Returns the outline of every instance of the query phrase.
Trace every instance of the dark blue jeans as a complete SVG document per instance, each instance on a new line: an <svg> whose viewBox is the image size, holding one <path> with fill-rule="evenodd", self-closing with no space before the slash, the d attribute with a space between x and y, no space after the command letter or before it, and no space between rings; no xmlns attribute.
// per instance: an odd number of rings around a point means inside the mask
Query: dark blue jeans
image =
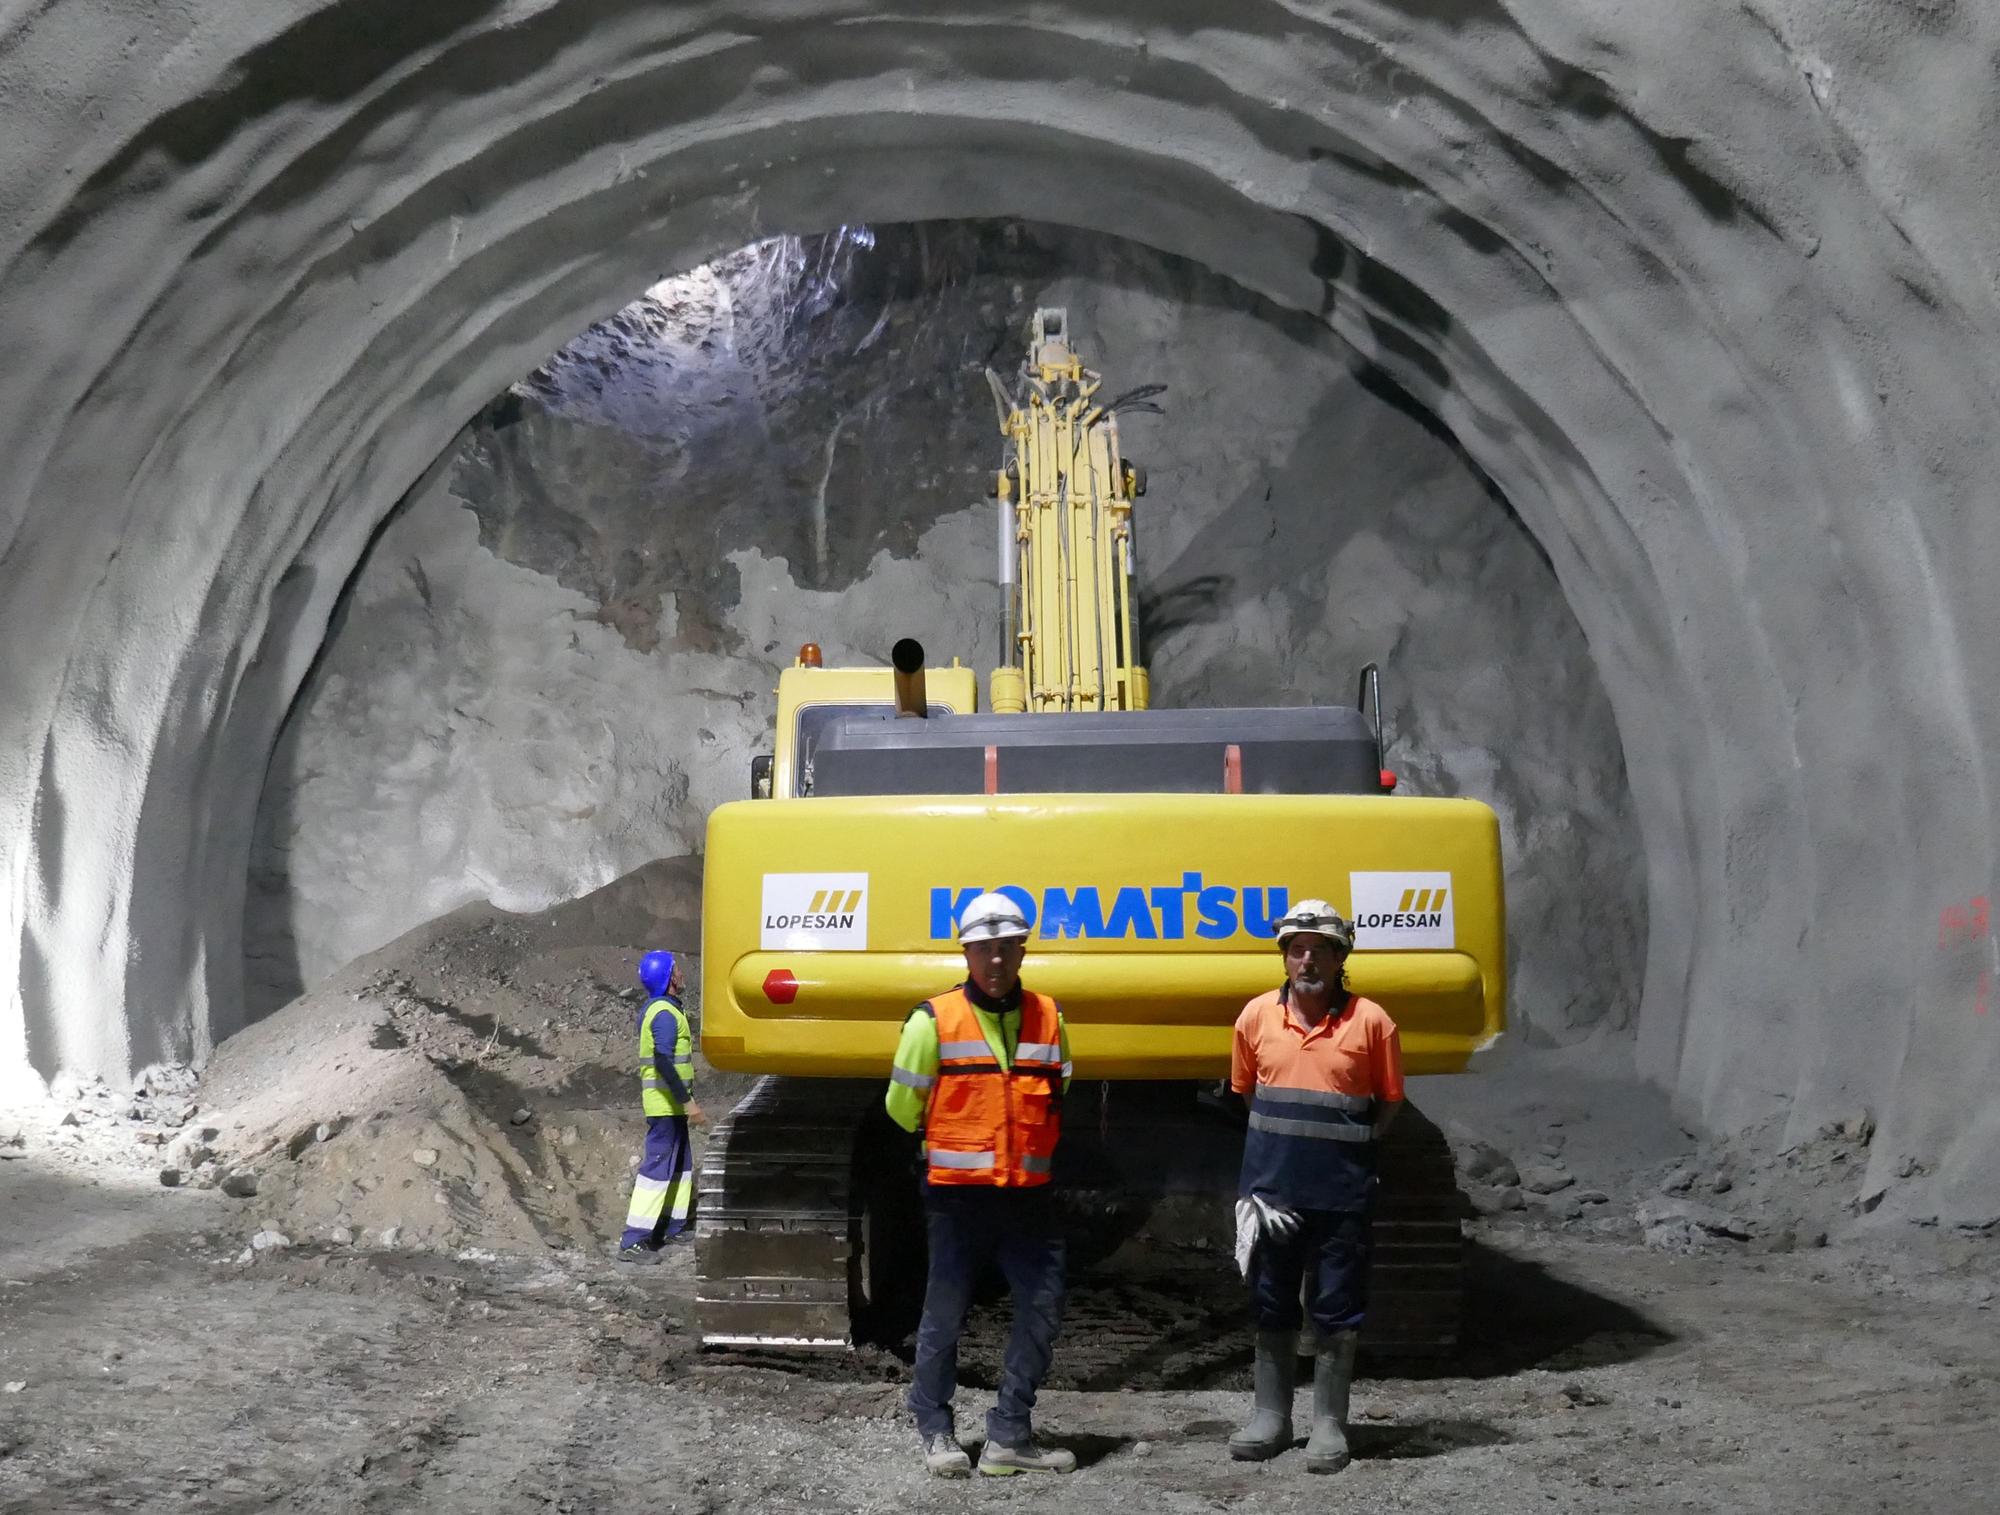
<svg viewBox="0 0 2000 1515"><path fill-rule="evenodd" d="M979 1186L924 1186L929 1248L928 1281L908 1402L922 1436L953 1432L958 1343L979 1275L989 1262L998 1264L1012 1294L1014 1317L996 1404L987 1419L987 1438L1009 1447L1029 1441L1036 1394L1049 1369L1060 1324L1064 1294L1064 1250L1054 1206L1046 1189L1013 1190Z"/></svg>
<svg viewBox="0 0 2000 1515"><path fill-rule="evenodd" d="M1260 1239L1252 1260L1250 1282L1255 1323L1259 1330L1297 1331L1308 1314L1316 1332L1323 1339L1338 1331L1360 1328L1366 1311L1371 1227L1369 1215L1323 1211L1301 1211L1301 1225L1289 1239Z"/></svg>

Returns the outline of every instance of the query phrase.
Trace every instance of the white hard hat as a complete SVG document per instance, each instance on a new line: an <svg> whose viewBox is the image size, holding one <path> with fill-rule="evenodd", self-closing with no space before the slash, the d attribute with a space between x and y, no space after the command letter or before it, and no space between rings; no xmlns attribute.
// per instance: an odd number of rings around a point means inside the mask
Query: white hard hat
<svg viewBox="0 0 2000 1515"><path fill-rule="evenodd" d="M1310 899L1295 904L1276 924L1276 939L1281 947L1291 936L1309 933L1319 935L1344 952L1353 950L1355 928L1324 900Z"/></svg>
<svg viewBox="0 0 2000 1515"><path fill-rule="evenodd" d="M962 943L1005 938L1026 938L1030 933L1029 924L1020 905L1006 895L989 892L976 896L964 909L958 923L958 940Z"/></svg>

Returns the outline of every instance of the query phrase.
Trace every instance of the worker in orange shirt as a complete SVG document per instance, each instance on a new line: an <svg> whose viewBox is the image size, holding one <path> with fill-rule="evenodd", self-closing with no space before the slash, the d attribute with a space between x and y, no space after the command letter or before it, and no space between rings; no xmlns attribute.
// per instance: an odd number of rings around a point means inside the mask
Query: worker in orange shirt
<svg viewBox="0 0 2000 1515"><path fill-rule="evenodd" d="M1254 1415L1229 1441L1232 1458L1270 1459L1290 1447L1298 1338L1303 1318L1309 1315L1317 1338L1307 1471L1336 1473L1350 1461L1346 1427L1358 1332L1365 1314L1377 1142L1395 1118L1405 1094L1397 1027L1381 1006L1346 989L1343 966L1354 945L1354 928L1324 901L1307 899L1289 911L1275 926L1286 978L1281 987L1249 1001L1235 1023L1230 1087L1250 1104L1238 1200L1240 1234L1250 1238L1245 1262L1256 1326Z"/></svg>

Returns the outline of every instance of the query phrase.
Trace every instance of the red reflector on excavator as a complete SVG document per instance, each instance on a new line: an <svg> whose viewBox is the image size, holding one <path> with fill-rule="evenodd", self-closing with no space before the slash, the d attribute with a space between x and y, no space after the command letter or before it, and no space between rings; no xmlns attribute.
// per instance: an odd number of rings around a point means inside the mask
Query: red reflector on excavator
<svg viewBox="0 0 2000 1515"><path fill-rule="evenodd" d="M762 985L764 995L773 1004L788 1005L794 1002L797 996L799 985L793 974L788 969L774 969L766 976Z"/></svg>
<svg viewBox="0 0 2000 1515"><path fill-rule="evenodd" d="M1394 771L1385 768L1380 770L1379 779L1380 787L1386 792L1392 791L1397 787L1398 779Z"/></svg>

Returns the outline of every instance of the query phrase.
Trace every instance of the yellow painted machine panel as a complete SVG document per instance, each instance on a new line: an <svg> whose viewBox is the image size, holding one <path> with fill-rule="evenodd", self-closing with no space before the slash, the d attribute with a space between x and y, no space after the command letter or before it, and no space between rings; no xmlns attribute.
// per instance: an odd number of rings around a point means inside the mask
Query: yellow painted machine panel
<svg viewBox="0 0 2000 1515"><path fill-rule="evenodd" d="M1083 794L850 798L739 802L717 808L709 822L704 899L704 1053L719 1068L838 1077L884 1075L909 1008L964 978L952 922L971 894L991 888L1014 894L1032 918L1023 982L1063 1002L1079 1078L1202 1079L1227 1073L1230 1027L1244 1002L1282 980L1271 926L1293 900L1322 897L1358 922L1348 981L1397 1019L1409 1072L1454 1072L1502 1030L1505 993L1504 913L1497 817L1478 801L1384 796Z"/></svg>

